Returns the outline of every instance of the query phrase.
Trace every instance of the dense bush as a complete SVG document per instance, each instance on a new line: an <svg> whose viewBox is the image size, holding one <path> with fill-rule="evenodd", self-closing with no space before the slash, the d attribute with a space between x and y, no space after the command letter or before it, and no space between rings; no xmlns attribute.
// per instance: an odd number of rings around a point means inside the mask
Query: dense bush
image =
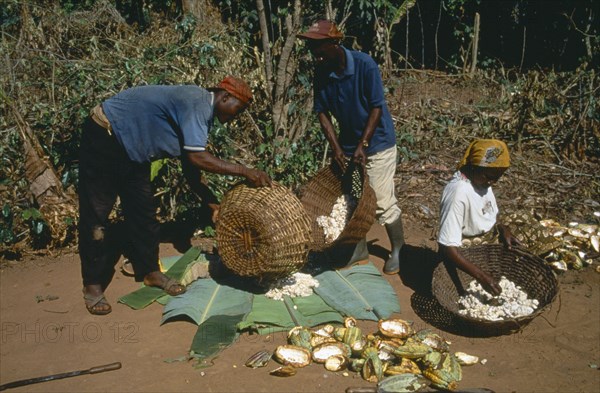
<svg viewBox="0 0 600 393"><path fill-rule="evenodd" d="M0 254L8 256L26 247L42 248L50 244L48 225L29 191L23 163L23 144L11 108L15 108L33 131L68 192L76 194L78 170L77 153L80 126L92 107L125 88L147 84L195 84L210 88L227 74L241 75L250 82L257 99L242 117L226 127L216 124L210 142L212 151L219 157L266 170L274 179L296 190L326 161L327 145L310 110L311 59L300 45L295 45L291 82L283 93L290 124L300 128L293 138L272 125L273 98L264 75L258 15L255 1L220 0L205 8L203 21L181 13L181 1L136 0L34 1L3 0L0 12L2 67L0 101ZM483 64L489 68L479 77L491 79L503 93L497 109L510 114L509 119L474 111L464 123L488 133L516 140L538 137L547 139L559 157L583 159L599 156L598 75L593 71L599 43L597 27L585 23L592 2L583 0L564 4L557 15L570 25L548 27L557 38L565 28L569 37L580 37L586 49L577 59L580 68L566 72L505 72L500 58L482 48ZM347 37L345 44L368 51L379 60L384 54L381 48L391 45L392 63L386 73L397 73L399 68L410 68L401 60L406 54L410 64L433 67L444 57L439 68L454 72L461 69L460 53L466 51L472 38L472 13L488 11L479 0L416 1L401 21L398 2L361 0L345 8L341 2L328 2L337 21L344 20ZM196 221L203 217L198 201L185 185L177 159L154 164L157 176L153 179L160 202L160 219ZM292 11L288 4L268 4L267 17L274 62L281 53L287 24ZM513 0L491 6L502 14L517 15L503 27L515 30L526 25L524 15L540 15L541 2ZM414 135L421 124L397 119L399 149L403 160L417 159L416 145L424 142ZM431 137L444 136L454 124L463 124L462 114L435 111L414 121L435 126ZM303 2L302 25L306 26L325 14L323 2ZM205 179L219 197L239 179L208 174ZM377 29L378 23L391 34L383 44ZM394 77L385 81L391 98L394 94ZM431 10L439 10L442 19L431 19ZM442 31L454 34L441 34L433 26L441 20ZM569 18L559 13L574 8ZM438 52L437 38L445 49ZM456 56L446 56L449 47ZM524 66L538 67L532 62Z"/></svg>
<svg viewBox="0 0 600 393"><path fill-rule="evenodd" d="M260 72L235 27L229 28L216 19L198 26L190 17L172 21L157 13L149 13L146 26L142 29L127 24L113 6L107 1L88 2L90 7L56 7L48 9L41 4L10 1L3 10L2 25L4 39L1 48L7 54L2 75L1 134L0 191L4 202L0 232L2 249L20 242L37 247L45 246L48 240L43 217L31 213L36 203L29 194L22 163L22 143L8 103L12 102L34 132L61 178L63 187L76 193L77 179L77 155L80 127L92 107L113 94L129 87L147 84L196 84L206 87L214 86L227 74L242 75L252 84L260 99ZM267 170L274 179L295 188L317 169L324 153L321 134L310 129L302 144L288 144L286 140L275 138L265 117L267 102L258 99L246 114L227 128L217 123L210 141L212 151L219 157ZM196 214L198 201L185 185L178 160L168 160L154 180L161 203L159 212L162 219L175 219ZM207 174L207 182L221 196L237 179Z"/></svg>

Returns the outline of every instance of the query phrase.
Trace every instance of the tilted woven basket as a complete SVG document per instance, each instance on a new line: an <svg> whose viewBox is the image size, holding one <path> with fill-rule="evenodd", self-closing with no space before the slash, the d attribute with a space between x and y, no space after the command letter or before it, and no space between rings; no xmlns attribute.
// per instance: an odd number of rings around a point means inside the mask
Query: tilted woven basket
<svg viewBox="0 0 600 393"><path fill-rule="evenodd" d="M376 198L373 190L370 186L366 170L361 166L355 166L351 164L343 174L337 172L330 166L322 168L299 192L300 199L310 218L310 224L312 228L312 241L309 249L315 251L323 251L338 245L357 243L364 238L375 220ZM330 243L326 242L324 231L317 223L317 217L330 215L337 198L347 193L357 199L358 203L350 219L337 239Z"/></svg>
<svg viewBox="0 0 600 393"><path fill-rule="evenodd" d="M458 299L460 295L456 285L451 278L445 265L441 262L433 272L432 289L433 295L443 308L452 314L464 329L469 329L464 333L488 336L494 336L513 333L520 330L553 302L558 292L558 284L555 276L550 267L546 265L542 259L522 249L513 247L511 251L500 244L487 244L460 249L460 253L473 263L498 280L504 276L525 291L530 299L535 299L539 300L539 306L531 315L499 321L491 321L472 318L458 313L459 308ZM466 288L473 278L460 270L456 269L462 287Z"/></svg>
<svg viewBox="0 0 600 393"><path fill-rule="evenodd" d="M311 239L309 218L299 200L290 190L279 184L273 183L272 187L253 188L243 184L236 185L224 195L220 205L219 217L216 227L216 237L219 253L224 265L238 275L255 277L261 279L272 279L284 277L302 268L306 261L308 253L308 246Z"/></svg>

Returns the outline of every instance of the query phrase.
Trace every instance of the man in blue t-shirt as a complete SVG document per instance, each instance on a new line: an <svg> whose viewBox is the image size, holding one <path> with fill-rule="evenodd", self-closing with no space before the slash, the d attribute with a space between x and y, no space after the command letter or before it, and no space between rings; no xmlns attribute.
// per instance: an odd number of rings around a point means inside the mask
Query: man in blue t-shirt
<svg viewBox="0 0 600 393"><path fill-rule="evenodd" d="M383 271L388 274L395 274L399 272L400 261L399 256L404 240L401 212L395 194L394 179L397 157L395 128L385 100L383 86L378 66L370 56L364 53L347 49L339 44L344 35L332 21L320 20L312 25L307 32L297 35L304 40L315 60L314 95L314 111L317 115L324 133L332 148L332 159L341 169L346 167L346 157L351 157L353 162L365 165L369 178L369 182L377 197L377 206L376 215L379 223L385 225L392 247L390 257L385 263ZM365 238L355 246L348 265L356 264L369 258ZM332 115L339 123L339 134L337 134L332 122Z"/></svg>
<svg viewBox="0 0 600 393"><path fill-rule="evenodd" d="M159 224L156 218L156 206L150 180L150 166L152 161L163 158L180 157L184 174L191 188L213 212L213 221L218 213L218 202L206 185L201 182L201 171L245 177L252 186L271 186L271 180L265 172L219 159L207 151L207 144L214 118L218 118L221 123L227 123L243 112L252 101L252 92L244 81L228 75L217 87L206 89L193 85L167 86L143 86L131 88L121 92L95 107L83 127L80 148L79 183L79 248L82 270L84 301L89 312L98 315L109 314L112 309L104 294L114 272L106 231L109 216L118 195L123 210L130 248L129 258L133 266L136 281L143 281L145 285L158 287L173 296L185 293L185 287L161 272L159 266Z"/></svg>

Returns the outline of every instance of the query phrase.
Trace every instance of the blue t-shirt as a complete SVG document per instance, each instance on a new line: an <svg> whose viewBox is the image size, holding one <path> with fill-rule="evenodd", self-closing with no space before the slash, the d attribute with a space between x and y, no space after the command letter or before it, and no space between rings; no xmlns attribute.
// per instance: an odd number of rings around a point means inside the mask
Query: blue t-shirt
<svg viewBox="0 0 600 393"><path fill-rule="evenodd" d="M123 91L103 102L102 107L109 121L117 139L124 148L132 161L143 163L163 158L177 157L181 155L182 150L195 151L205 151L209 132L213 124L214 94L205 89L194 85L179 85L177 86L143 86L131 88Z"/></svg>
<svg viewBox="0 0 600 393"><path fill-rule="evenodd" d="M314 89L314 112L319 113L329 113L338 121L340 129L338 139L345 154L349 155L353 154L362 135L371 109L375 107L382 107L382 117L373 134L366 150L368 156L395 146L396 142L396 137L392 119L385 101L382 81L379 69L374 60L368 54L343 48L346 55L346 67L342 76L338 76L335 72L323 75L316 74Z"/></svg>

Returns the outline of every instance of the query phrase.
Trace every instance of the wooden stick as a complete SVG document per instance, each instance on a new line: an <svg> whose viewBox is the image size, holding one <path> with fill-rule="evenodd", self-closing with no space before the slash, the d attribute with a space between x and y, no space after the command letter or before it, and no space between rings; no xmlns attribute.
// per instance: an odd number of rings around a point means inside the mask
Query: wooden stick
<svg viewBox="0 0 600 393"><path fill-rule="evenodd" d="M82 375L99 373L109 371L116 370L121 368L121 362L113 363L101 366L95 367L85 370L81 370L39 377L16 381L1 385L0 386L0 391L12 388L38 383L59 379L62 379Z"/></svg>
<svg viewBox="0 0 600 393"><path fill-rule="evenodd" d="M474 30L474 34L472 52L472 58L471 62L470 75L474 74L476 70L477 61L478 47L479 36L480 24L480 15L479 13L475 13Z"/></svg>
<svg viewBox="0 0 600 393"><path fill-rule="evenodd" d="M523 35L522 50L521 59L519 69L519 71L520 73L523 65L525 53L526 43L526 26L524 26L523 29Z"/></svg>
<svg viewBox="0 0 600 393"><path fill-rule="evenodd" d="M441 18L441 13L443 0L440 0L440 4L438 14L438 18L436 26L435 34L434 38L435 54L435 70L439 69L438 68L438 60L439 56L438 49L438 34Z"/></svg>
<svg viewBox="0 0 600 393"><path fill-rule="evenodd" d="M592 177L596 178L596 177L600 178L600 175L585 173L574 170L560 165L555 164L537 163L536 163L532 165L535 165L547 167L561 169L565 171L567 171L572 172L573 176L579 176ZM532 181L530 178L528 181Z"/></svg>

